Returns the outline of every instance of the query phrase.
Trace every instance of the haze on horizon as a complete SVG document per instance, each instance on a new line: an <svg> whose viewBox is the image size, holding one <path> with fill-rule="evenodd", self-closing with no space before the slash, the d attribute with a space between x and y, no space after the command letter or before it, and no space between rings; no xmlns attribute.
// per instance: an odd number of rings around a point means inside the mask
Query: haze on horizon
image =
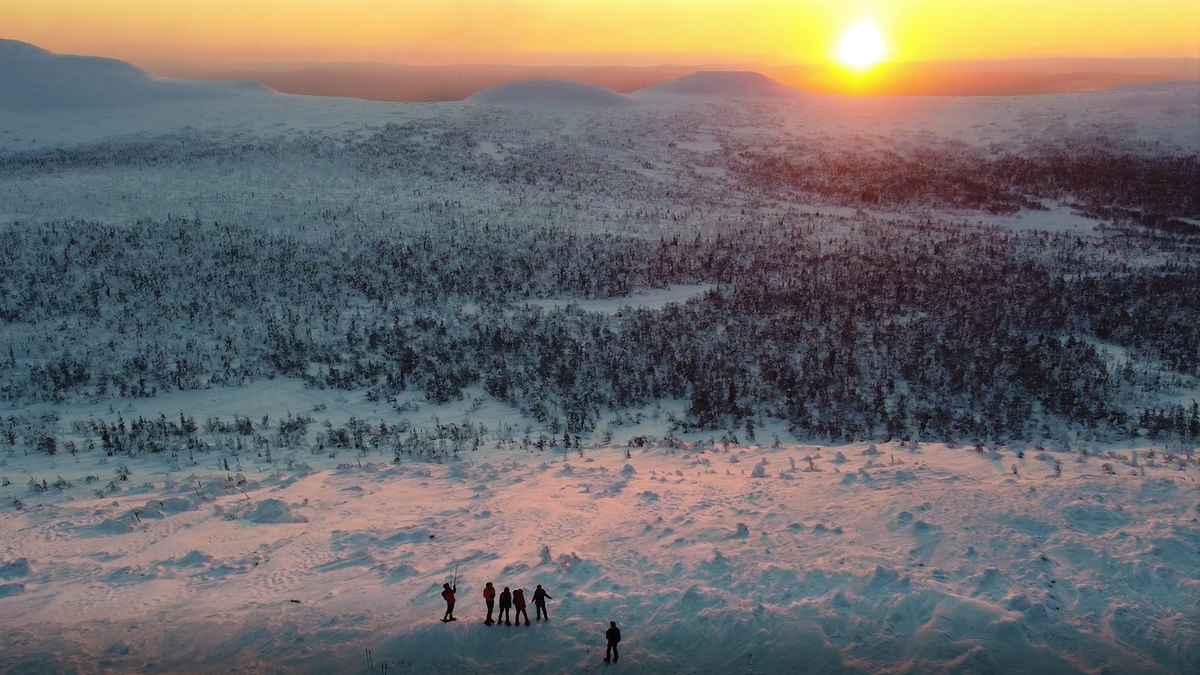
<svg viewBox="0 0 1200 675"><path fill-rule="evenodd" d="M167 4L153 0L8 0L0 11L5 37L29 42L57 52L109 56L140 64L179 63L379 62L417 64L628 65L750 62L782 65L835 63L839 38L855 23L868 20L878 26L886 43L886 62L952 61L1045 58L1200 58L1200 4L1187 0L1064 0L1050 4L1036 0L860 0L834 3L821 0L423 0L395 4L381 0L178 0Z"/></svg>

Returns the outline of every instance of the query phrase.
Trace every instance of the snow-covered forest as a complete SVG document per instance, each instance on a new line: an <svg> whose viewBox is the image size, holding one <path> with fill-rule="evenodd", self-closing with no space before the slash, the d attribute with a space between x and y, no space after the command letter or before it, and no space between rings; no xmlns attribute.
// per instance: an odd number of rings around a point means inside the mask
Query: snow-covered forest
<svg viewBox="0 0 1200 675"><path fill-rule="evenodd" d="M1081 434L1089 440L1197 438L1200 414L1186 395L1200 376L1200 296L1194 259L1199 171L1195 155L1094 142L1083 152L1074 138L1021 155L956 145L843 152L759 130L751 140L713 139L703 153L690 148L680 120L618 115L582 137L539 134L501 112L386 126L354 138L293 136L235 142L188 135L9 153L0 167L11 224L0 234L6 358L0 397L11 406L135 397L294 376L316 387L360 391L392 405L407 391L422 391L435 404L460 399L474 386L552 428L590 437L612 413L670 398L688 402L671 429L729 430L780 419L798 439L831 441L923 438L963 442L1049 439ZM676 285L704 285L692 299L657 310L600 311L530 305L529 300L619 298ZM1092 228L1036 227L1053 208ZM988 224L987 217L1017 214L1029 227ZM486 140L499 127L506 141Z"/></svg>
<svg viewBox="0 0 1200 675"><path fill-rule="evenodd" d="M176 101L166 89L129 102L0 111L0 626L0 672L260 672L593 672L596 627L618 618L627 636L622 667L648 673L919 672L1200 673L1200 500L1195 482L1200 426L1200 137L1194 84L1150 85L1094 94L1000 99L868 99L759 93L763 82L729 74L628 95L543 86L501 88L466 103L383 105L208 88ZM523 638L475 621L483 582L548 584L554 621ZM460 564L464 623L433 626L438 591Z"/></svg>

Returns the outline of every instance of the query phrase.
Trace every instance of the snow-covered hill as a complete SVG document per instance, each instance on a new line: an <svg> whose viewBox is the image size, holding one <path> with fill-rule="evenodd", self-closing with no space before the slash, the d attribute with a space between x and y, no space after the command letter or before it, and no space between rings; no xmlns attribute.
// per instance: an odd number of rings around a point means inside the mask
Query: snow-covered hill
<svg viewBox="0 0 1200 675"><path fill-rule="evenodd" d="M466 99L466 103L478 105L524 108L596 107L601 108L616 108L629 105L629 98L602 86L555 80L531 80L500 85L475 93Z"/></svg>
<svg viewBox="0 0 1200 675"><path fill-rule="evenodd" d="M155 78L125 62L106 58L55 54L26 43L10 40L0 40L0 111L40 113L102 108L136 108L147 104L171 101L184 102L196 99L217 97L249 92L267 92L266 88L254 83L209 83Z"/></svg>
<svg viewBox="0 0 1200 675"><path fill-rule="evenodd" d="M635 92L638 96L667 95L679 95L733 99L750 97L787 98L798 97L799 92L757 72L721 71L704 71Z"/></svg>

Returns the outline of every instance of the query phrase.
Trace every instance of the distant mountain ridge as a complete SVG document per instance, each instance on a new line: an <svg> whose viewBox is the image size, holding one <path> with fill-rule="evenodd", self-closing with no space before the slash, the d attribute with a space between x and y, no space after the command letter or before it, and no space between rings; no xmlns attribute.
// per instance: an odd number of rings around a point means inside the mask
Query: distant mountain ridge
<svg viewBox="0 0 1200 675"><path fill-rule="evenodd" d="M57 54L24 42L0 39L0 111L33 113L97 107L125 107L160 101L175 100L252 91L269 91L256 83L220 83L159 79L126 62L108 58Z"/></svg>
<svg viewBox="0 0 1200 675"><path fill-rule="evenodd" d="M736 99L751 98L791 98L801 93L757 72L745 71L702 71L657 85L638 90L628 95L618 93L604 87L561 80L530 80L499 85L476 93L466 99L468 103L504 106L557 107L567 106L584 107L618 107L628 105L646 96L680 96Z"/></svg>

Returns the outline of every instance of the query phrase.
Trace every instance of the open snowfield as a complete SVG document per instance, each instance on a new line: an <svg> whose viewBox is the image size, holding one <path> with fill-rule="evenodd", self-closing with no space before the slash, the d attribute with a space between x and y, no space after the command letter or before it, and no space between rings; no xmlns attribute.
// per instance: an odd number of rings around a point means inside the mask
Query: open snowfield
<svg viewBox="0 0 1200 675"><path fill-rule="evenodd" d="M514 83L446 104L392 104L279 95L248 84L159 81L121 62L78 60L0 40L0 674L297 673L979 674L1200 675L1200 280L1196 241L1200 87L1189 81L1082 94L1018 97L846 97L796 93L754 73L706 73L631 94L560 82ZM482 587L547 587L551 621L530 626L483 626ZM442 625L440 589L457 571L460 621ZM601 662L608 621L624 631L619 665Z"/></svg>
<svg viewBox="0 0 1200 675"><path fill-rule="evenodd" d="M1162 448L1081 453L1016 444L993 453L939 444L841 446L712 444L704 436L625 447L639 427L621 434L615 446L523 450L494 431L483 446L444 464L369 449L328 456L277 452L273 461L221 447L128 461L96 450L53 456L11 453L0 459L4 502L21 504L0 514L0 608L5 645L2 673L344 673L367 672L367 649L375 668L404 673L589 673L612 667L630 673L866 673L870 672L1195 673L1200 662L1200 494L1197 464L1165 459ZM553 597L548 624L484 627L481 593L485 581L515 588L543 584ZM282 384L211 401L206 415L240 406L248 414L320 400ZM459 622L443 626L438 592L459 565ZM601 664L602 633L610 619L620 623L625 637L619 667ZM345 401L334 419L356 409L375 425L365 401ZM131 418L158 409L153 400L122 409ZM69 481L33 494L28 480ZM132 473L98 496L120 465ZM442 408L417 412L423 417L466 412ZM504 411L480 410L479 424Z"/></svg>

